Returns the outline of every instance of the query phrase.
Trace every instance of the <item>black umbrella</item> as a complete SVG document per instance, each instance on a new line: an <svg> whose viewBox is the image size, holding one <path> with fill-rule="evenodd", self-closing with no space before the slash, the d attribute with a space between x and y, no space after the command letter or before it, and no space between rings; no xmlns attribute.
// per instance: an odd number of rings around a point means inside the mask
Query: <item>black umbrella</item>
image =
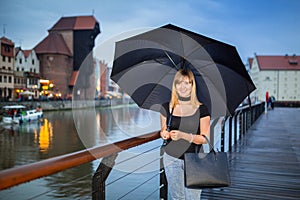
<svg viewBox="0 0 300 200"><path fill-rule="evenodd" d="M114 81L142 108L158 111L163 103L170 101L172 84L173 79L177 70L181 68L190 68L195 76L197 87L197 94L199 101L205 104L208 108L212 117L224 116L233 114L238 105L256 88L247 72L235 47L230 45L201 35L170 24L162 27L116 42L114 59L111 78Z"/></svg>

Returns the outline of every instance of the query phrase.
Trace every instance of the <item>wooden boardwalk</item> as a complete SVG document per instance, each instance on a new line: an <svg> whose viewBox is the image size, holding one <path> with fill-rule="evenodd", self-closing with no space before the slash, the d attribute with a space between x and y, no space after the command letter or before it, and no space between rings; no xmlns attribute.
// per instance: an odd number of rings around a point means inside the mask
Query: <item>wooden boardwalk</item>
<svg viewBox="0 0 300 200"><path fill-rule="evenodd" d="M214 200L246 200L250 199L263 200L285 200L300 199L300 108L276 108L261 116L242 138L240 142L229 156L230 162L230 168L232 183L230 187L219 189L203 190L201 200L209 199Z"/></svg>

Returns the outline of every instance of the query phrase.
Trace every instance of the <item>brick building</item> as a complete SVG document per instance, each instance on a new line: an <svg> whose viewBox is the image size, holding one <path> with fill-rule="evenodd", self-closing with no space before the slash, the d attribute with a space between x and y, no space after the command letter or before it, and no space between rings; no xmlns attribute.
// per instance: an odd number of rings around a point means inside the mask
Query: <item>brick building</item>
<svg viewBox="0 0 300 200"><path fill-rule="evenodd" d="M36 45L34 49L40 61L40 72L42 77L50 81L54 86L52 92L59 93L64 97L72 95L73 89L77 80L83 82L80 84L82 88L88 88L91 80L88 77L94 72L94 68L92 52L94 45L95 38L100 32L99 24L93 16L75 16L73 17L62 17L55 23L53 27L48 30L48 36ZM89 70L85 70L84 80L78 79L79 70L83 62L88 66Z"/></svg>

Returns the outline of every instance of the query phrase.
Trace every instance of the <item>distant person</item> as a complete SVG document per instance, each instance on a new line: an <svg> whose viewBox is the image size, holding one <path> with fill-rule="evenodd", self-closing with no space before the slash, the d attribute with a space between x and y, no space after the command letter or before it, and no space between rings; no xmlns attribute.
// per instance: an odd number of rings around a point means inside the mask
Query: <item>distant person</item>
<svg viewBox="0 0 300 200"><path fill-rule="evenodd" d="M275 99L274 95L273 97L272 95L270 98L270 104L272 111L274 109Z"/></svg>

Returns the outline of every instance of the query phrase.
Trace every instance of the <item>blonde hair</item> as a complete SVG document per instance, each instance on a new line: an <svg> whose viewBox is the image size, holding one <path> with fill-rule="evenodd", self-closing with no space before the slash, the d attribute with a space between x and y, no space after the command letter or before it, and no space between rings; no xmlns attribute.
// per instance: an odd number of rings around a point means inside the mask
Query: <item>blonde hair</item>
<svg viewBox="0 0 300 200"><path fill-rule="evenodd" d="M187 69L180 69L180 70L176 72L173 82L172 87L171 99L170 104L170 108L174 108L177 104L179 104L178 96L175 86L177 81L181 80L185 77L188 77L190 82L192 85L191 96L191 100L192 106L196 108L197 107L201 105L197 97L196 86L195 78L194 75L191 70Z"/></svg>

